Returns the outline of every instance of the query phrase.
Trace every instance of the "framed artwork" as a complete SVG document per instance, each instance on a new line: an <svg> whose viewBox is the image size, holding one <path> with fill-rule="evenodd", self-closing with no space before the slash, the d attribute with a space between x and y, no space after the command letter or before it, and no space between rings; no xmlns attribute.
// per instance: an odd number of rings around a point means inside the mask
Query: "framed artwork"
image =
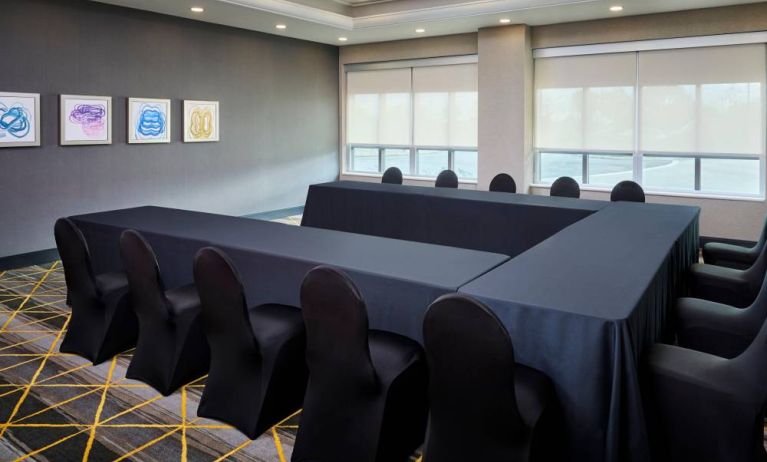
<svg viewBox="0 0 767 462"><path fill-rule="evenodd" d="M9 147L40 146L40 94L0 92L0 148Z"/></svg>
<svg viewBox="0 0 767 462"><path fill-rule="evenodd" d="M219 141L219 101L202 101L184 100L184 142L212 142Z"/></svg>
<svg viewBox="0 0 767 462"><path fill-rule="evenodd" d="M112 144L112 98L107 96L60 95L60 145L93 145Z"/></svg>
<svg viewBox="0 0 767 462"><path fill-rule="evenodd" d="M166 99L128 98L128 143L132 144L139 143L170 143L171 139L171 99Z"/></svg>

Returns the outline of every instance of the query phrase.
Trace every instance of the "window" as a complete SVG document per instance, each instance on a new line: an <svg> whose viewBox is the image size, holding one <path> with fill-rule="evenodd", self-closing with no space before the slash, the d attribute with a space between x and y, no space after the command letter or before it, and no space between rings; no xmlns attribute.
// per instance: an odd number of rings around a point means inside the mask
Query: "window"
<svg viewBox="0 0 767 462"><path fill-rule="evenodd" d="M404 174L422 177L436 177L440 171L449 168L455 171L460 179L476 180L478 169L477 136L478 124L477 63L462 63L411 67L391 69L353 70L347 71L346 139L348 156L347 169L352 172L379 173L392 166L398 167Z"/></svg>
<svg viewBox="0 0 767 462"><path fill-rule="evenodd" d="M765 44L754 44L546 58L535 59L535 118L536 182L550 183L560 176L571 176L581 183L608 188L625 179L633 179L649 190L753 196L763 196L765 145Z"/></svg>

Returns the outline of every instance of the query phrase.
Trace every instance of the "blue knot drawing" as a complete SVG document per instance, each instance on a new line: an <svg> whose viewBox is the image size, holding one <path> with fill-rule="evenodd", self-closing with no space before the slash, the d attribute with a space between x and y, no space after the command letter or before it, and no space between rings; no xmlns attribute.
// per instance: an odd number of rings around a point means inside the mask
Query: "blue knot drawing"
<svg viewBox="0 0 767 462"><path fill-rule="evenodd" d="M31 129L30 115L26 108L19 104L9 107L0 102L0 139L8 135L19 139L28 135Z"/></svg>
<svg viewBox="0 0 767 462"><path fill-rule="evenodd" d="M147 137L158 137L162 135L166 132L166 116L157 106L147 105L143 105L139 110L138 119L136 123L136 132L141 135Z"/></svg>

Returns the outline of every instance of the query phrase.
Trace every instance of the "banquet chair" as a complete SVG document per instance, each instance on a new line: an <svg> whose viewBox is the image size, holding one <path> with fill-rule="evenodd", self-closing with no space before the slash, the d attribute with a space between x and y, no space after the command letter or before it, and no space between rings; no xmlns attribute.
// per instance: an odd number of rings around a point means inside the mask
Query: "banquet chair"
<svg viewBox="0 0 767 462"><path fill-rule="evenodd" d="M69 218L59 218L54 225L54 236L63 267L68 294L67 303L71 306L72 314L65 336L59 349L63 353L72 353L83 357L96 364L102 363L113 356L134 346L136 342L138 328L137 321L128 301L128 282L124 273L116 272L94 274L92 267L89 249L82 233Z"/></svg>
<svg viewBox="0 0 767 462"><path fill-rule="evenodd" d="M756 244L752 247L748 247L718 242L709 242L704 245L702 250L703 258L706 263L740 269L747 268L752 265L763 251L767 240L767 219L765 219L760 236Z"/></svg>
<svg viewBox="0 0 767 462"><path fill-rule="evenodd" d="M400 169L396 167L389 167L384 173L382 177L382 183L391 184L402 184L403 180L403 175Z"/></svg>
<svg viewBox="0 0 767 462"><path fill-rule="evenodd" d="M435 187L440 188L458 188L458 179L456 174L451 170L443 170L438 176L435 183Z"/></svg>
<svg viewBox="0 0 767 462"><path fill-rule="evenodd" d="M610 200L614 202L620 201L637 202L645 203L645 195L641 185L629 180L624 180L615 185L611 192Z"/></svg>
<svg viewBox="0 0 767 462"><path fill-rule="evenodd" d="M243 285L237 271L227 255L217 248L207 247L197 253L194 264L194 277L202 305L201 319L211 352L210 368L197 412L197 416L215 419L232 425L252 440L299 409L305 392L307 373L304 356L305 348L305 333L300 310L295 307L276 304L268 304L248 308Z"/></svg>
<svg viewBox="0 0 767 462"><path fill-rule="evenodd" d="M422 442L426 424L426 366L421 347L417 342L397 334L369 329L366 306L358 289L342 272L321 265L308 273L301 286L301 302L307 337L306 357L309 370L309 381L291 461L354 462L406 461Z"/></svg>
<svg viewBox="0 0 767 462"><path fill-rule="evenodd" d="M447 462L476 460L491 461L546 461L561 460L556 451L563 443L563 433L558 429L559 409L553 384L545 374L515 362L512 340L500 320L483 304L469 297L458 294L447 294L438 299L428 308L423 325L424 342L429 372L429 427L423 462Z"/></svg>
<svg viewBox="0 0 767 462"><path fill-rule="evenodd" d="M732 358L742 353L752 342L767 317L767 278L765 278L754 302L744 309L701 299L687 297L678 299L676 307L677 322L676 323L678 344L683 347L727 358Z"/></svg>
<svg viewBox="0 0 767 462"><path fill-rule="evenodd" d="M555 180L550 189L550 196L575 198L580 198L580 187L576 180L567 176L563 176Z"/></svg>
<svg viewBox="0 0 767 462"><path fill-rule="evenodd" d="M767 323L763 323L757 335L745 351L731 359L670 345L657 344L651 347L645 357L644 390L648 421L656 461L699 461L714 462L737 461L742 462L767 460L764 444L764 410L767 403L767 347Z"/></svg>
<svg viewBox="0 0 767 462"><path fill-rule="evenodd" d="M755 262L747 269L742 270L703 263L692 264L689 271L691 296L742 308L746 307L753 303L762 285L767 269L767 249L763 248L762 252Z"/></svg>
<svg viewBox="0 0 767 462"><path fill-rule="evenodd" d="M156 256L148 242L135 230L127 230L122 233L120 241L120 252L129 283L131 303L139 321L139 332L137 345L125 377L145 382L166 397L182 385L202 376L207 372L209 363L209 351L199 318L200 302L195 286L191 284L165 291Z"/></svg>
<svg viewBox="0 0 767 462"><path fill-rule="evenodd" d="M504 173L500 173L495 176L491 181L489 187L489 191L502 192L512 193L516 193L516 184L513 178L508 174Z"/></svg>

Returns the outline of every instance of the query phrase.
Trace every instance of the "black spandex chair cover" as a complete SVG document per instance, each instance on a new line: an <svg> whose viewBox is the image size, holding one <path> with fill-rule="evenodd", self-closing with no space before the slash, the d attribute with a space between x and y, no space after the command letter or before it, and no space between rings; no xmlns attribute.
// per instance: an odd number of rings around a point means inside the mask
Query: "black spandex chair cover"
<svg viewBox="0 0 767 462"><path fill-rule="evenodd" d="M677 303L677 334L679 346L716 355L727 358L732 358L742 353L752 342L767 317L767 278L765 278L754 302L745 309L723 304L695 298L680 298Z"/></svg>
<svg viewBox="0 0 767 462"><path fill-rule="evenodd" d="M403 180L403 175L400 169L396 167L389 167L384 173L382 177L382 183L393 184L402 184Z"/></svg>
<svg viewBox="0 0 767 462"><path fill-rule="evenodd" d="M691 295L695 297L743 308L753 303L762 285L767 269L767 248L763 248L762 253L750 268L742 270L707 264L693 264L690 269Z"/></svg>
<svg viewBox="0 0 767 462"><path fill-rule="evenodd" d="M156 257L148 242L135 230L127 230L122 233L120 241L120 252L129 283L131 303L139 321L139 334L136 348L125 377L144 382L166 396L182 385L202 376L207 372L209 364L209 351L199 319L200 302L196 289L193 284L166 291L162 282Z"/></svg>
<svg viewBox="0 0 767 462"><path fill-rule="evenodd" d="M57 247L64 269L66 283L68 291L67 300L72 310L72 316L65 336L60 347L60 352L76 354L98 364L135 345L138 329L137 321L128 301L128 283L124 273L107 273L94 275L91 264L89 249L82 233L72 221L67 218L61 218L54 224L54 234Z"/></svg>
<svg viewBox="0 0 767 462"><path fill-rule="evenodd" d="M305 391L307 376L305 361L305 334L301 313L298 308L270 303L248 309L243 285L239 275L228 256L218 249L209 247L200 250L195 258L194 277L202 304L202 321L211 352L210 370L196 415L226 422L253 439L300 408Z"/></svg>
<svg viewBox="0 0 767 462"><path fill-rule="evenodd" d="M309 381L292 458L294 462L314 461L339 462L405 461L423 441L426 418L426 367L421 347L414 341L396 334L368 329L367 311L361 295L356 286L340 271L321 266L310 271L302 283L301 302L307 337L307 361L309 369Z"/></svg>
<svg viewBox="0 0 767 462"><path fill-rule="evenodd" d="M756 244L752 247L745 247L731 244L715 242L709 242L704 245L702 251L705 263L734 268L739 269L744 269L750 267L757 259L764 249L765 243L767 239L767 219L766 219L760 236Z"/></svg>
<svg viewBox="0 0 767 462"><path fill-rule="evenodd" d="M512 193L516 193L516 184L513 178L509 175L505 173L500 173L495 176L491 181L489 187L489 191L503 192Z"/></svg>
<svg viewBox="0 0 767 462"><path fill-rule="evenodd" d="M442 188L458 188L458 179L456 174L451 170L443 170L438 176L435 183L435 187Z"/></svg>
<svg viewBox="0 0 767 462"><path fill-rule="evenodd" d="M731 360L705 353L674 346L657 344L650 348L646 358L647 372L644 376L648 379L645 389L649 421L656 461L737 461L742 462L767 460L763 440L764 414L767 392L767 323L763 323L755 339L743 353Z"/></svg>
<svg viewBox="0 0 767 462"><path fill-rule="evenodd" d="M615 185L611 193L611 201L614 202L618 201L639 202L645 202L645 195L641 185L629 180L624 180Z"/></svg>
<svg viewBox="0 0 767 462"><path fill-rule="evenodd" d="M554 181L550 189L550 195L560 197L580 198L580 187L576 180L570 177L564 176Z"/></svg>
<svg viewBox="0 0 767 462"><path fill-rule="evenodd" d="M480 302L463 295L449 294L441 297L430 306L424 321L424 342L429 370L429 395L430 409L429 428L424 458L425 462L561 460L555 450L561 446L561 432L552 431L558 407L553 385L546 375L534 369L515 363L512 341L504 326L492 312Z"/></svg>

